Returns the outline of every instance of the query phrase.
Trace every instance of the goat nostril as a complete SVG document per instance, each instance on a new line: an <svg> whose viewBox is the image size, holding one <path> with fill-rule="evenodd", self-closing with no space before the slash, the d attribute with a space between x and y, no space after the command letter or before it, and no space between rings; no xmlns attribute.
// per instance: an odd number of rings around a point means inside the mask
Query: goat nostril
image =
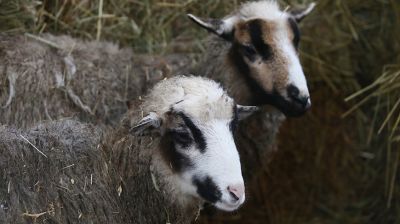
<svg viewBox="0 0 400 224"><path fill-rule="evenodd" d="M240 199L239 198L235 193L231 192L230 193L230 194L236 201Z"/></svg>
<svg viewBox="0 0 400 224"><path fill-rule="evenodd" d="M227 190L228 190L231 197L236 201L240 200L240 199L243 195L244 194L244 190L243 187L237 186L238 187L233 186L232 188L232 186L228 186Z"/></svg>
<svg viewBox="0 0 400 224"><path fill-rule="evenodd" d="M297 95L298 96L292 96L291 98L296 102L306 109L310 108L311 104L310 98L307 95L306 97Z"/></svg>
<svg viewBox="0 0 400 224"><path fill-rule="evenodd" d="M310 108L311 104L310 98L309 96L305 96L301 94L299 89L295 86L293 85L289 85L287 89L287 93L290 98L295 102L305 109L306 109Z"/></svg>
<svg viewBox="0 0 400 224"><path fill-rule="evenodd" d="M309 97L300 97L296 100L305 108L307 108L309 100Z"/></svg>
<svg viewBox="0 0 400 224"><path fill-rule="evenodd" d="M288 91L288 95L292 98L296 98L297 99L299 97L300 93L299 89L296 87L292 85L290 85L287 90Z"/></svg>

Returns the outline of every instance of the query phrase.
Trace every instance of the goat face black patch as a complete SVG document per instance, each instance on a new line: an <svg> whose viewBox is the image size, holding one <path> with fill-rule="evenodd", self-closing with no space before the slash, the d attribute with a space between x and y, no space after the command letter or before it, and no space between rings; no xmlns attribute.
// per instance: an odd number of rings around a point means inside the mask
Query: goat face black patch
<svg viewBox="0 0 400 224"><path fill-rule="evenodd" d="M215 203L220 200L222 196L222 192L221 191L212 179L211 177L207 176L204 178L200 178L195 176L193 179L193 183L196 187L197 189L197 193L204 199L209 202L214 203Z"/></svg>
<svg viewBox="0 0 400 224"><path fill-rule="evenodd" d="M178 128L180 129L176 129L170 130L171 136L176 147L177 146L178 146L182 148L187 148L191 145L193 144L193 139L191 135L188 131L183 128Z"/></svg>
<svg viewBox="0 0 400 224"><path fill-rule="evenodd" d="M171 165L172 170L175 172L182 172L187 169L193 167L193 164L189 157L178 151L175 138L177 137L175 132L172 130L167 130L160 143L160 148L163 156L167 163ZM182 142L182 144L186 144L186 142Z"/></svg>
<svg viewBox="0 0 400 224"><path fill-rule="evenodd" d="M256 19L257 20L250 21L248 25L249 35L250 33L251 42L254 47L264 60L269 60L272 56L272 54L271 47L264 41L263 36L262 24L262 20Z"/></svg>
<svg viewBox="0 0 400 224"><path fill-rule="evenodd" d="M160 147L162 149L163 155L167 163L171 165L173 170L176 172L183 172L183 171L193 167L193 163L190 158L185 151L195 144L197 149L202 153L204 153L207 147L205 137L201 131L187 115L182 112L175 112L171 111L170 113L172 119L171 121L173 125L167 128L165 133L162 139ZM178 123L175 119L178 118L182 120Z"/></svg>
<svg viewBox="0 0 400 224"><path fill-rule="evenodd" d="M201 131L193 122L188 116L181 112L178 113L178 114L183 120L185 124L190 130L192 134L194 141L200 152L204 153L206 149L207 146L205 138L202 132Z"/></svg>
<svg viewBox="0 0 400 224"><path fill-rule="evenodd" d="M250 74L251 72L249 66L237 52L232 50L230 53L231 60L232 60L238 70L240 75L244 78L246 84L251 90L252 98L247 103L251 105L261 106L267 104L272 105L276 107L283 113L287 116L291 117L295 117L303 115L306 111L304 109L300 108L295 104L289 101L283 97L280 93L275 90L269 91L265 90ZM234 127L231 125L231 130L236 130L232 128Z"/></svg>
<svg viewBox="0 0 400 224"><path fill-rule="evenodd" d="M290 28L293 34L293 44L296 49L298 49L299 44L301 35L297 23L293 18L289 18L288 20Z"/></svg>

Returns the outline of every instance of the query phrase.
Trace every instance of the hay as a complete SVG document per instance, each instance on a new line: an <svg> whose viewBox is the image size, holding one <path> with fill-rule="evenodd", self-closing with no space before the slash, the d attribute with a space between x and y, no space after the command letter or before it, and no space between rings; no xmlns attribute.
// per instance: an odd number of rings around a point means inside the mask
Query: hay
<svg viewBox="0 0 400 224"><path fill-rule="evenodd" d="M302 28L301 56L310 87L313 100L313 109L306 117L287 121L280 133L280 148L268 168L260 171L262 175L249 183L248 202L238 213L224 215L218 214L210 218L203 215L201 223L244 222L255 223L396 223L400 221L399 156L399 110L397 104L399 97L399 79L395 78L400 66L400 23L400 3L394 0L382 1L342 0L319 0L316 11L303 21ZM189 12L203 17L224 15L242 1L187 0L169 1L131 1L123 0L104 2L102 19L98 17L99 1L43 1L41 5L35 6L32 0L0 1L0 31L11 33L29 32L37 35L42 32L60 33L93 40L97 34L97 23L101 23L100 39L118 41L123 46L132 46L136 52L168 52L179 51L199 53L204 50L201 40L206 34L186 20L184 13ZM283 3L302 3L310 1L288 0ZM358 94L344 102L345 98L354 94ZM5 106L8 98L4 98L1 105ZM9 81L3 80L1 86L5 85ZM7 97L11 92L7 87Z"/></svg>
<svg viewBox="0 0 400 224"><path fill-rule="evenodd" d="M155 0L135 1L120 0L112 1L78 1L56 0L52 1L16 0L5 0L0 3L0 32L17 33L25 32L38 34L48 32L55 34L66 34L85 39L93 40L98 39L118 41L123 46L131 46L137 52L159 52L174 48L179 48L188 51L182 42L188 42L188 37L199 35L196 29L189 30L185 29L191 23L186 19L185 12L196 12L200 14L220 15L228 12L239 4L237 0L224 1L203 1L195 0L159 1ZM171 46L169 41L177 35L181 39Z"/></svg>

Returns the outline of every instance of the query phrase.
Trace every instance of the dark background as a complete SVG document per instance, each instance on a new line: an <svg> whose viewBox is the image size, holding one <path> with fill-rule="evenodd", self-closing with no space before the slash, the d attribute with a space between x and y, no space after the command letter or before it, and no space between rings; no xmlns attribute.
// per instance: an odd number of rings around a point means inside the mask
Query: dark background
<svg viewBox="0 0 400 224"><path fill-rule="evenodd" d="M240 210L232 213L212 212L201 217L198 223L387 223L400 223L400 176L399 172L400 152L400 133L399 129L400 115L400 2L396 0L319 0L316 8L301 24L302 38L300 55L309 84L313 105L312 110L301 118L286 120L279 135L279 150L272 155L271 163L259 170L247 184L247 202ZM135 52L157 54L164 54L178 52L197 58L205 52L203 40L207 33L191 23L184 14L191 13L203 17L222 17L238 6L243 1L227 0L113 0L96 1L82 0L47 0L41 1L21 0L9 1L0 0L0 32L20 34L27 33L37 35L41 33L65 34L85 39L99 39L118 43L122 46L131 46ZM283 7L305 5L309 0L280 1Z"/></svg>

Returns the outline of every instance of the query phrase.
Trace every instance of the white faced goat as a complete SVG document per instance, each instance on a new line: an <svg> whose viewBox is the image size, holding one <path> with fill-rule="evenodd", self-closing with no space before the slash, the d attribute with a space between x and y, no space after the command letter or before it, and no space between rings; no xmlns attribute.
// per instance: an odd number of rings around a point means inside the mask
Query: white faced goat
<svg viewBox="0 0 400 224"><path fill-rule="evenodd" d="M122 126L103 135L90 125L68 120L44 123L27 131L21 131L6 127L0 128L0 195L0 223L24 223L32 219L37 222L68 223L190 223L195 217L201 204L208 201L221 210L230 211L237 209L245 200L245 193L239 158L232 135L233 131L238 120L251 114L257 108L237 105L216 82L199 77L184 77L180 76L162 81L153 88L141 104L126 115Z"/></svg>
<svg viewBox="0 0 400 224"><path fill-rule="evenodd" d="M139 123L130 130L136 133L151 133L151 139L153 147L147 147L147 143L143 144L148 149L143 149L143 153L150 153L153 161L153 168L159 176L158 180L169 187L165 188L169 198L179 198L182 203L191 202L197 198L214 204L217 208L229 211L237 209L244 201L244 187L239 158L233 138L233 132L238 121L254 112L258 108L250 106L238 106L216 82L199 77L188 77L178 76L158 83L147 96L141 106L128 116L129 120L136 120L140 116L147 114ZM190 195L194 197L182 197L182 195Z"/></svg>

